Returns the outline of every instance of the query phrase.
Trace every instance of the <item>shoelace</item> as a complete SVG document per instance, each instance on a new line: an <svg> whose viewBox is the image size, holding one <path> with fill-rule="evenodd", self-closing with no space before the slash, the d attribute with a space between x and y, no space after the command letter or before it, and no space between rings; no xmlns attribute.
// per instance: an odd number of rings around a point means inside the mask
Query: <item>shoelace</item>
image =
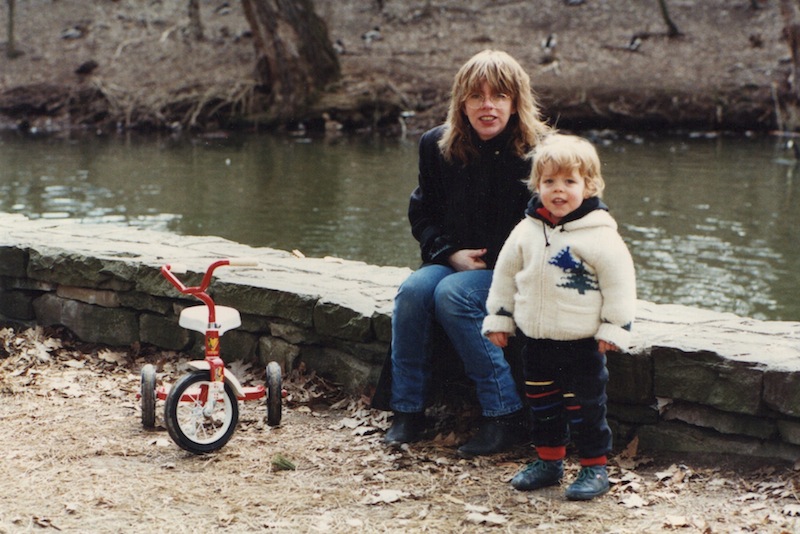
<svg viewBox="0 0 800 534"><path fill-rule="evenodd" d="M597 474L594 470L590 469L581 469L578 475L577 482L581 481L585 479L593 479L598 478Z"/></svg>

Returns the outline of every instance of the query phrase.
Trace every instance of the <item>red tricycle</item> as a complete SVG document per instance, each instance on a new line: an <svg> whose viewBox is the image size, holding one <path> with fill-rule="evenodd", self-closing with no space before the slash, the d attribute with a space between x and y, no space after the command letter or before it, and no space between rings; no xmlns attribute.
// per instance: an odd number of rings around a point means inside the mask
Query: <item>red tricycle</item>
<svg viewBox="0 0 800 534"><path fill-rule="evenodd" d="M226 372L220 349L220 338L225 332L242 325L239 311L230 307L216 305L207 291L215 269L222 266L255 266L256 262L249 260L224 259L213 262L208 268L199 286L186 287L174 274L185 273L185 268L177 264L167 264L161 267L161 274L182 293L196 297L205 304L185 308L180 312L179 326L205 334L205 359L188 362L191 372L180 378L172 388L156 385L156 370L152 364L145 365L141 372L141 390L140 395L143 427L155 427L156 399L165 400L164 421L170 436L181 448L196 454L212 452L224 446L231 437L238 422L239 412L238 401L259 399L266 396L268 426L280 425L283 395L280 365L272 360L266 367L266 385L244 387L231 372Z"/></svg>

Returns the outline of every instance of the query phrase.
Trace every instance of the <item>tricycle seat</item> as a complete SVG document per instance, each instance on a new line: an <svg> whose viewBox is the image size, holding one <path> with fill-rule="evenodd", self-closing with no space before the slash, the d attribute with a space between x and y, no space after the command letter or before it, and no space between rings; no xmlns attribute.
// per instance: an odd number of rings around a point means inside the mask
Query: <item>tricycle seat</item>
<svg viewBox="0 0 800 534"><path fill-rule="evenodd" d="M182 327L205 334L209 328L208 315L208 307L204 305L186 307L180 312L179 325ZM221 337L226 331L238 328L241 324L241 318L239 313L236 309L224 306L215 306L216 320L216 327Z"/></svg>

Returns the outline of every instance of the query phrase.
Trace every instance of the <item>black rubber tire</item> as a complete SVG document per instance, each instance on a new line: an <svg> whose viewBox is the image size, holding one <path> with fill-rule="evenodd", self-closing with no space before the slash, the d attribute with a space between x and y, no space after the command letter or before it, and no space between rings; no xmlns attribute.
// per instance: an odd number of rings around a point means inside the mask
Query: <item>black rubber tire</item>
<svg viewBox="0 0 800 534"><path fill-rule="evenodd" d="M279 426L282 416L282 377L280 365L276 362L272 361L267 365L266 372L267 402L267 424L270 426Z"/></svg>
<svg viewBox="0 0 800 534"><path fill-rule="evenodd" d="M238 401L231 387L226 383L224 387L224 397L210 417L201 413L204 408L197 396L201 389L211 386L209 371L203 370L196 370L182 377L171 389L165 403L165 423L170 436L177 445L190 452L200 454L216 451L227 443L235 431L239 415ZM186 395L193 397L193 401L180 401Z"/></svg>
<svg viewBox="0 0 800 534"><path fill-rule="evenodd" d="M141 371L141 388L140 392L141 410L141 417L143 428L155 428L156 412L156 372L155 367L151 364L146 364Z"/></svg>

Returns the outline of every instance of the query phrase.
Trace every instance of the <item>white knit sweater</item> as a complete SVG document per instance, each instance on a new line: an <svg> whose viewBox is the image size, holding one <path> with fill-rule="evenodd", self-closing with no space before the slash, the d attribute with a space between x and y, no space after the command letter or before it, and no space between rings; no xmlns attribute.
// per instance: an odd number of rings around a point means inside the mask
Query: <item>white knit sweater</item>
<svg viewBox="0 0 800 534"><path fill-rule="evenodd" d="M529 215L514 228L501 251L494 272L487 303L488 315L483 322L483 332L505 332L513 335L517 326L528 337L537 339L574 340L592 337L612 343L624 350L630 347L630 329L634 319L636 302L635 271L631 255L618 232L616 222L606 210L595 210L578 219L553 227Z"/></svg>

